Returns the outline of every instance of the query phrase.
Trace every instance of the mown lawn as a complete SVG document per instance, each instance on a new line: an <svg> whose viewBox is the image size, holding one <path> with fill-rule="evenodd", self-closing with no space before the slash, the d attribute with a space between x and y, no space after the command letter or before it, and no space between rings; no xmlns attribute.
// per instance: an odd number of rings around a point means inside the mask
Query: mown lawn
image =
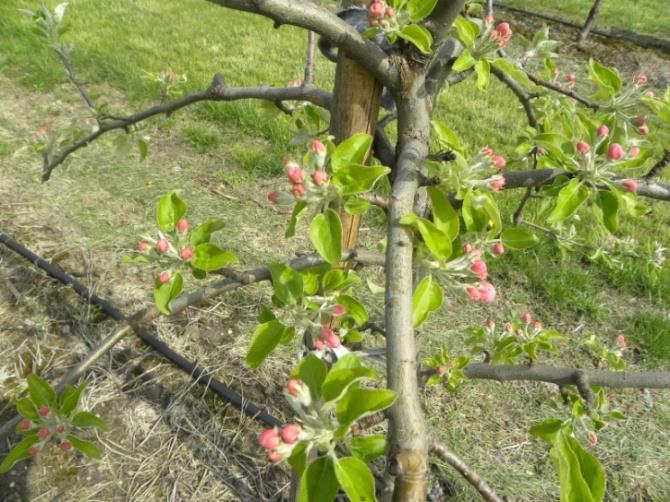
<svg viewBox="0 0 670 502"><path fill-rule="evenodd" d="M0 216L0 228L49 257L68 252L63 267L92 267L91 286L130 311L151 301L151 273L120 263L142 233L153 231L152 213L156 199L170 189L181 187L197 221L217 217L227 222L221 240L240 257L241 266L250 268L309 246L304 235L286 244L281 237L288 216L274 211L265 204L265 193L281 183L282 158L300 149L291 145L291 119L265 115L255 102L203 104L145 125L150 144L149 157L141 163L135 151L127 154L114 147L113 137L76 153L68 164L57 169L49 183L39 184L40 159L23 148L34 130L45 125L55 130L86 114L56 58L17 9L37 7L37 1L6 0L0 4L0 194L7 203ZM187 91L206 87L215 72L223 73L229 85L280 85L302 76L307 36L292 27L273 28L270 21L216 7L202 0L72 0L68 9L69 30L65 38L75 45L73 64L98 101L107 101L118 114L154 104L159 90L145 72L174 71L188 75ZM114 362L95 370L97 388L90 400L109 413L117 440L97 467L70 466L66 478L73 487L89 484L61 499L84 500L95 496L163 500L174 490L183 495L234 500L240 489L230 478L250 479L255 469L265 469L269 487L254 487L266 496L285 482L277 468L267 468L254 444L255 424L238 425L239 416L189 388L188 380L131 343L119 354L134 365L122 379ZM670 274L668 266L652 281L644 263L630 259L622 269L611 269L580 254L563 256L551 238L540 234L542 244L524 253L509 253L489 265L501 299L493 306L471 306L457 296L454 307L430 319L423 332L426 353L447 341L454 351L463 346L465 326L526 309L576 340L595 332L606 342L622 331L634 346L627 359L633 369L668 368L670 361ZM527 433L530 426L552 414L551 402L559 399L553 387L532 384L469 383L455 396L433 388L424 391L431 423L448 443L511 500L554 500L558 484L545 447ZM276 389L293 361L284 355L257 374L244 367L243 358L260 302L269 300L267 288L259 287L227 297L174 323L158 322L160 335L234 387L244 389L280 414L288 412ZM654 407L647 409L638 391L613 392L610 399L631 417L624 424L611 424L594 450L610 473L610 500L662 500L670 491L670 397L654 392ZM496 81L485 95L468 80L441 95L437 116L451 125L472 149L488 144L509 155L526 120L513 95ZM1 351L8 355L0 369L13 372L13 360L26 349L56 355L32 367L48 369L55 379L71 356L63 340L77 344L77 354L86 349L81 342L63 338L48 302L61 302L57 291L39 292L47 286L33 277L26 284L26 301L15 311L6 304L0 312ZM668 35L670 20L649 0L623 4L605 0L601 21L654 34ZM670 209L651 201L652 214L625 227L643 246L655 239L670 245ZM77 320L71 334L95 339L112 329L112 324L93 324L89 312L74 300L60 315ZM144 390L161 386L194 398L187 403L197 416L180 414L177 405L159 407L163 395L147 400ZM453 500L477 500L469 486L446 467L435 466ZM49 477L32 476L33 493L62 495L63 470ZM585 2L509 2L579 16ZM362 244L373 248L382 236L378 212L363 223ZM335 68L320 57L316 69L318 84L329 89ZM557 364L590 364L584 351L565 349ZM576 54L562 55L559 61L564 73L584 62ZM500 201L509 220L520 194L505 194ZM24 318L38 324L33 338L18 338ZM21 383L9 377L0 398L8 400ZM8 275L20 274L20 264L0 254ZM183 478L170 464L193 466ZM669 132L652 127L652 137L669 138ZM181 442L166 450L163 445L178 434ZM242 443L247 448L241 458L230 453ZM531 202L527 217L535 215L540 204ZM578 71L581 86L586 75ZM628 79L633 68L622 71Z"/></svg>

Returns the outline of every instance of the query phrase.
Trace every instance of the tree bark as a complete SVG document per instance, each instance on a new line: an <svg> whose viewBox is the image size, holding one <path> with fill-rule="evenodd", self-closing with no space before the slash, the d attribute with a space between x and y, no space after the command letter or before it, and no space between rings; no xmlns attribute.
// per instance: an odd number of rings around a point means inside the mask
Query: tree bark
<svg viewBox="0 0 670 502"><path fill-rule="evenodd" d="M578 36L578 44L581 44L587 37L592 27L596 20L600 10L602 0L595 0L595 1L588 15L585 23L581 29Z"/></svg>

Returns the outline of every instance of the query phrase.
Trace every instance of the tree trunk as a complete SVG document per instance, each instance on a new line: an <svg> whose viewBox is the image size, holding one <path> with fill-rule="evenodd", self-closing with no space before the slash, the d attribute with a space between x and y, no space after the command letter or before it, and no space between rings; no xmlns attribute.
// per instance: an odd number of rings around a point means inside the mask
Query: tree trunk
<svg viewBox="0 0 670 502"><path fill-rule="evenodd" d="M581 44L587 37L592 27L596 20L600 10L602 0L595 0L595 1L588 15L585 23L583 27L582 27L578 36L578 43Z"/></svg>

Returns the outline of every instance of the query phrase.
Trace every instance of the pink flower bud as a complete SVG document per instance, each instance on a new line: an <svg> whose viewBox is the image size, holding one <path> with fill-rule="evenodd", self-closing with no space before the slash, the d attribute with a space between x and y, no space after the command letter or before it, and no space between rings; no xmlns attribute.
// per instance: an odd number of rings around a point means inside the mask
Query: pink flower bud
<svg viewBox="0 0 670 502"><path fill-rule="evenodd" d="M42 440L44 440L49 437L50 433L49 429L47 427L43 427L39 429L38 434L39 438Z"/></svg>
<svg viewBox="0 0 670 502"><path fill-rule="evenodd" d="M574 74L571 73L566 75L566 81L568 82L568 86L571 87L573 87L574 86L576 82L576 78Z"/></svg>
<svg viewBox="0 0 670 502"><path fill-rule="evenodd" d="M325 343L321 340L319 340L319 339L315 341L315 348L320 351L324 350L326 347Z"/></svg>
<svg viewBox="0 0 670 502"><path fill-rule="evenodd" d="M325 343L329 348L333 349L337 348L341 346L341 341L339 337L335 334L333 333L332 335L325 339Z"/></svg>
<svg viewBox="0 0 670 502"><path fill-rule="evenodd" d="M471 301L479 301L481 297L479 290L473 287L469 287L465 290L468 296Z"/></svg>
<svg viewBox="0 0 670 502"><path fill-rule="evenodd" d="M185 261L189 260L193 257L194 253L192 248L190 247L186 247L181 250L180 254L180 258Z"/></svg>
<svg viewBox="0 0 670 502"><path fill-rule="evenodd" d="M497 178L492 181L490 185L491 187L494 191L498 191L502 189L504 187L505 183L505 179L503 178Z"/></svg>
<svg viewBox="0 0 670 502"><path fill-rule="evenodd" d="M165 284L169 282L171 278L171 276L169 272L165 271L160 274L158 279L161 284Z"/></svg>
<svg viewBox="0 0 670 502"><path fill-rule="evenodd" d="M495 243L492 248L492 253L496 256L501 256L505 251L504 245L503 244L499 242L500 243Z"/></svg>
<svg viewBox="0 0 670 502"><path fill-rule="evenodd" d="M533 319L531 314L529 313L524 313L521 317L521 319L524 323L529 324L531 323L532 319Z"/></svg>
<svg viewBox="0 0 670 502"><path fill-rule="evenodd" d="M482 302L487 303L494 301L496 297L496 291L494 286L487 281L483 281L479 287L480 299Z"/></svg>
<svg viewBox="0 0 670 502"><path fill-rule="evenodd" d="M621 145L617 143L614 143L609 145L607 154L609 159L615 161L619 160L624 157L624 153L623 149Z"/></svg>
<svg viewBox="0 0 670 502"><path fill-rule="evenodd" d="M283 458L284 458L282 454L278 452L273 450L269 450L267 453L268 459L273 462L279 462L283 460Z"/></svg>
<svg viewBox="0 0 670 502"><path fill-rule="evenodd" d="M590 150L590 146L587 142L583 141L579 141L576 146L578 151L582 154L587 154Z"/></svg>
<svg viewBox="0 0 670 502"><path fill-rule="evenodd" d="M189 227L188 221L184 218L180 218L176 224L176 231L180 233L185 233L188 231Z"/></svg>
<svg viewBox="0 0 670 502"><path fill-rule="evenodd" d="M300 184L304 181L305 175L304 170L299 167L292 167L287 170L287 176L290 183L294 185Z"/></svg>
<svg viewBox="0 0 670 502"><path fill-rule="evenodd" d="M371 4L369 8L369 12L372 16L377 17L379 17L383 15L385 9L383 4L380 1L379 3L375 3Z"/></svg>
<svg viewBox="0 0 670 502"><path fill-rule="evenodd" d="M646 121L646 117L644 116L637 116L639 117L635 117L632 121L633 124L638 127L645 125Z"/></svg>
<svg viewBox="0 0 670 502"><path fill-rule="evenodd" d="M336 317L342 316L346 314L347 312L347 308L342 305L338 304L333 307L332 311L332 315Z"/></svg>
<svg viewBox="0 0 670 502"><path fill-rule="evenodd" d="M293 444L298 439L302 432L302 430L300 426L296 424L288 424L282 429L281 433L281 437L284 442L288 444Z"/></svg>
<svg viewBox="0 0 670 502"><path fill-rule="evenodd" d="M63 452L68 452L72 447L71 443L68 441L63 441L60 445L59 447L62 453Z"/></svg>
<svg viewBox="0 0 670 502"><path fill-rule="evenodd" d="M167 253L169 249L169 242L165 239L161 239L155 244L155 249L158 253L163 254Z"/></svg>
<svg viewBox="0 0 670 502"><path fill-rule="evenodd" d="M40 448L35 446L31 446L28 450L29 455L34 456L39 453L40 449Z"/></svg>
<svg viewBox="0 0 670 502"><path fill-rule="evenodd" d="M542 324L540 321L536 320L533 324L534 329L538 331L542 330Z"/></svg>
<svg viewBox="0 0 670 502"><path fill-rule="evenodd" d="M280 442L280 438L278 430L275 428L269 428L261 432L258 437L258 441L261 446L269 450L274 450L279 446Z"/></svg>
<svg viewBox="0 0 670 502"><path fill-rule="evenodd" d="M58 434L62 434L64 433L66 429L65 426L62 425L57 427L57 432Z"/></svg>
<svg viewBox="0 0 670 502"><path fill-rule="evenodd" d="M296 379L289 379L286 385L286 390L288 394L294 397L297 397L302 387L302 383L300 380Z"/></svg>
<svg viewBox="0 0 670 502"><path fill-rule="evenodd" d="M470 268L472 272L476 274L480 280L484 281L487 277L487 267L485 261L478 260L473 262Z"/></svg>
<svg viewBox="0 0 670 502"><path fill-rule="evenodd" d="M150 247L149 243L145 241L140 241L137 246L139 250L143 252L148 250Z"/></svg>
<svg viewBox="0 0 670 502"><path fill-rule="evenodd" d="M290 169L297 168L301 167L294 161L290 158L286 158L284 161L284 166L287 171Z"/></svg>
<svg viewBox="0 0 670 502"><path fill-rule="evenodd" d="M646 136L647 135L649 134L649 127L646 125L644 125L640 127L638 129L641 134Z"/></svg>
<svg viewBox="0 0 670 502"><path fill-rule="evenodd" d="M489 25L493 24L494 20L494 19L493 15L489 14L484 17L484 22Z"/></svg>
<svg viewBox="0 0 670 502"><path fill-rule="evenodd" d="M487 146L486 146L481 149L481 153L485 156L487 157L491 157L492 156L494 152L493 149Z"/></svg>
<svg viewBox="0 0 670 502"><path fill-rule="evenodd" d="M268 201L274 204L277 204L279 199L279 195L278 192L274 191L268 193L267 198Z"/></svg>
<svg viewBox="0 0 670 502"><path fill-rule="evenodd" d="M474 248L473 247L471 244L465 243L467 244L464 244L462 249L464 254L468 254L472 252Z"/></svg>
<svg viewBox="0 0 670 502"><path fill-rule="evenodd" d="M325 326L320 329L319 336L320 339L325 341L328 338L334 334L333 330L329 327Z"/></svg>
<svg viewBox="0 0 670 502"><path fill-rule="evenodd" d="M386 16L388 17L392 17L394 14L394 9L391 7L387 7L385 11Z"/></svg>
<svg viewBox="0 0 670 502"><path fill-rule="evenodd" d="M322 142L317 139L313 139L311 142L310 147L311 151L315 154L321 155L325 155L326 153L326 147Z"/></svg>
<svg viewBox="0 0 670 502"><path fill-rule="evenodd" d="M304 196L306 193L306 189L304 185L300 184L297 184L293 186L292 190L292 194L297 198Z"/></svg>
<svg viewBox="0 0 670 502"><path fill-rule="evenodd" d="M506 165L506 161L504 157L500 155L494 155L491 159L495 167L500 170L504 168Z"/></svg>
<svg viewBox="0 0 670 502"><path fill-rule="evenodd" d="M629 179L631 180L625 180L622 184L623 187L625 191L634 193L637 191L637 187L638 187L637 183L635 180Z"/></svg>
<svg viewBox="0 0 670 502"><path fill-rule="evenodd" d="M604 137L608 136L609 132L609 129L607 125L603 124L597 128L597 136L600 137Z"/></svg>
<svg viewBox="0 0 670 502"><path fill-rule="evenodd" d="M32 422L26 418L19 423L19 428L22 430L29 430L32 426Z"/></svg>
<svg viewBox="0 0 670 502"><path fill-rule="evenodd" d="M588 436L588 440L592 445L596 445L598 441L598 439L597 435L593 432L589 432Z"/></svg>
<svg viewBox="0 0 670 502"><path fill-rule="evenodd" d="M322 185L328 182L328 176L325 171L321 170L316 170L312 175L313 182L317 185Z"/></svg>
<svg viewBox="0 0 670 502"><path fill-rule="evenodd" d="M510 37L513 33L511 29L509 24L506 22L502 22L497 25L496 30L504 37Z"/></svg>
<svg viewBox="0 0 670 502"><path fill-rule="evenodd" d="M616 343L622 348L627 348L627 342L625 336L622 334L620 334L616 336Z"/></svg>
<svg viewBox="0 0 670 502"><path fill-rule="evenodd" d="M442 376L447 372L447 368L445 366L441 365L437 367L436 370L437 375Z"/></svg>
<svg viewBox="0 0 670 502"><path fill-rule="evenodd" d="M38 414L42 417L46 417L50 412L51 411L49 407L43 406L38 409Z"/></svg>
<svg viewBox="0 0 670 502"><path fill-rule="evenodd" d="M636 158L639 154L640 152L640 148L636 146L632 146L634 147L631 147L628 153L628 157L632 159Z"/></svg>
<svg viewBox="0 0 670 502"><path fill-rule="evenodd" d="M642 73L637 73L633 78L634 81L636 85L641 86L645 85L647 82L647 77L646 75Z"/></svg>

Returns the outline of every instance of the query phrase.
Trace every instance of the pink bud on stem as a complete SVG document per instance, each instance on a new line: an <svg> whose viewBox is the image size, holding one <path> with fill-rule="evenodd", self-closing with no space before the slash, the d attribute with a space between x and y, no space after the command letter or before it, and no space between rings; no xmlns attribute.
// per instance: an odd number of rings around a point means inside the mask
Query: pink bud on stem
<svg viewBox="0 0 670 502"><path fill-rule="evenodd" d="M184 218L180 218L177 222L175 227L177 232L181 233L185 233L187 232L189 228L189 224L187 220Z"/></svg>

